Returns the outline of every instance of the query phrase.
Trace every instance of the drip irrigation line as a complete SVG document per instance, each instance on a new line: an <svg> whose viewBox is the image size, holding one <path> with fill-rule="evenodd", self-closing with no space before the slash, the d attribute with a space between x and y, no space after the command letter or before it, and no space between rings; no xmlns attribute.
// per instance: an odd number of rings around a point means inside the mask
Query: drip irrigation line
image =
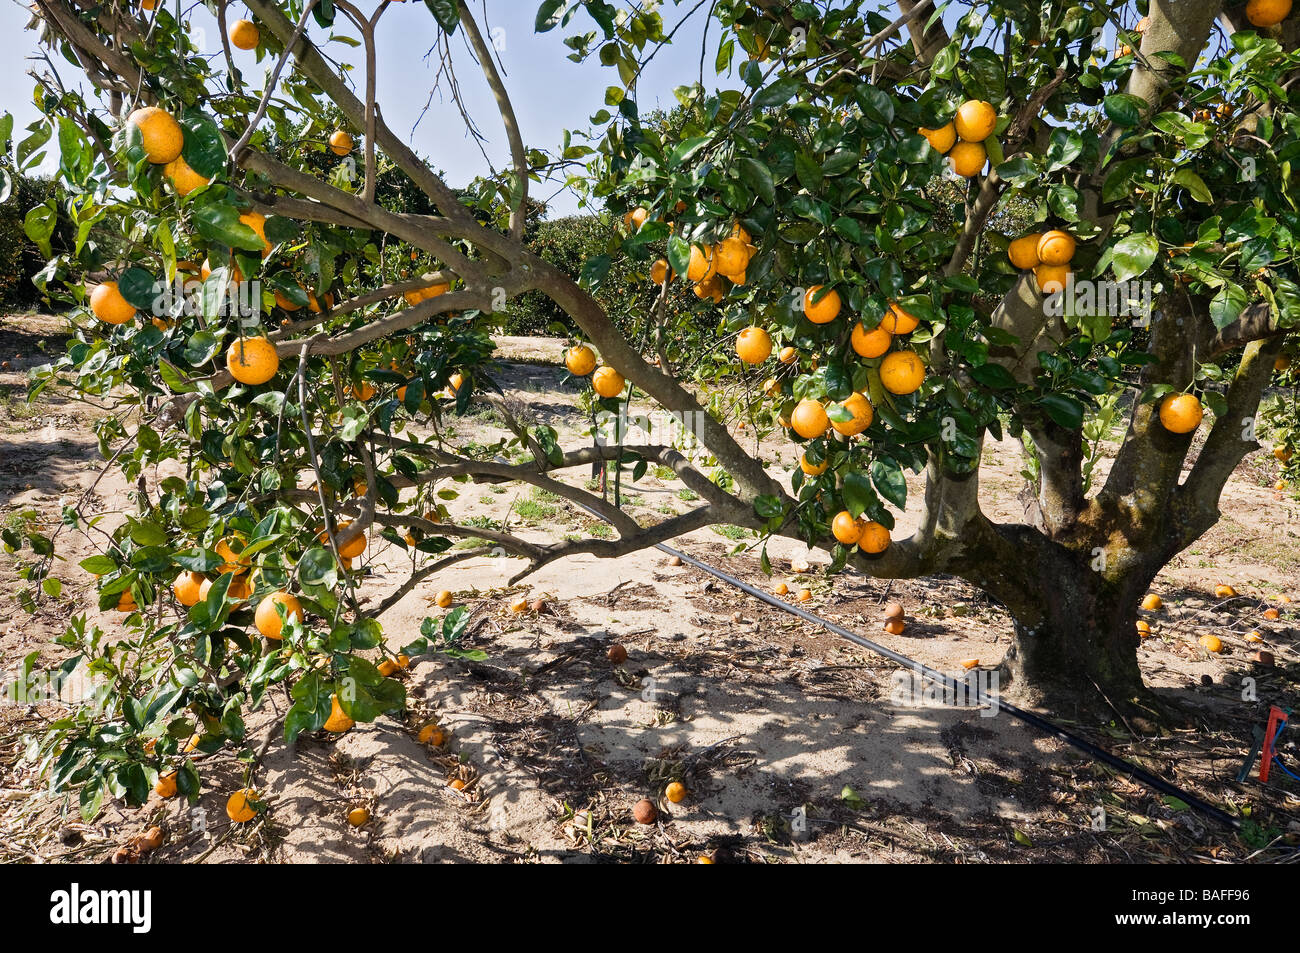
<svg viewBox="0 0 1300 953"><path fill-rule="evenodd" d="M1197 796L1136 765L1101 748L1084 738L1034 713L985 693L979 684L972 685L934 669L797 606L786 602L714 567L665 544L656 544L656 549L697 568L763 602L817 625L873 653L896 662L924 678L940 684L956 698L968 696L973 689L975 700L1006 712L1022 722L1064 742L1113 768L1142 785L1168 796L1176 798L1207 817L1232 830L1240 829L1240 820Z"/></svg>

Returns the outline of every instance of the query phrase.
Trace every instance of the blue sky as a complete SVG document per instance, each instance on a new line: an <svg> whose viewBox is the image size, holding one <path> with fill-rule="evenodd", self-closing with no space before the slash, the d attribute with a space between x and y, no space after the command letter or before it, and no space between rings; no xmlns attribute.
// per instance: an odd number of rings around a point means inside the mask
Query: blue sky
<svg viewBox="0 0 1300 953"><path fill-rule="evenodd" d="M528 146L554 151L559 147L564 129L587 129L589 117L602 107L605 87L615 81L615 73L592 62L579 65L565 58L569 51L562 42L567 33L593 29L590 19L576 18L573 31L559 28L541 36L532 31L536 0L511 0L487 4L492 17L485 26L479 4L474 4L483 30L492 29L498 42L507 85ZM434 98L418 129L411 130L433 84L436 66L425 58L438 29L422 2L393 3L380 22L378 98L390 126L447 173L451 185L460 185L486 169L480 147L468 137L456 106L446 95ZM34 65L27 58L36 50L35 33L23 29L31 15L14 0L0 0L0 35L8 36L11 54L0 58L0 111L13 112L19 130L38 116L31 99L34 82L25 72ZM694 37L658 53L643 76L639 99L642 109L673 105L672 87L698 77L699 50L698 31L687 28L678 35ZM484 148L497 166L504 166L509 155L493 99L458 34L453 41L462 93L486 140ZM265 58L259 67L252 52L234 51L246 79L260 86L261 71L274 65ZM361 52L335 42L325 47L332 56L358 65L355 82L362 83ZM208 26L209 45L219 49L214 22L200 7L192 22ZM576 210L574 199L562 194L552 201L552 216ZM53 58L65 83L77 80L75 67L56 54ZM534 197L547 198L556 187L534 186ZM664 14L670 27L680 12L669 3ZM236 3L231 5L232 19L247 12ZM502 9L519 12L514 18L502 18ZM312 34L319 39L324 33L313 25ZM716 32L709 45L716 50Z"/></svg>

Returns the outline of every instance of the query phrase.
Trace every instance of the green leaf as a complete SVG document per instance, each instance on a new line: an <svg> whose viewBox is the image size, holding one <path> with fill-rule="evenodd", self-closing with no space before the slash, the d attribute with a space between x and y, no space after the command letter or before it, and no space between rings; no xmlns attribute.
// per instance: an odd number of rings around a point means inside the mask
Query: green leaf
<svg viewBox="0 0 1300 953"><path fill-rule="evenodd" d="M872 463L870 472L873 484L881 496L901 511L906 508L907 488L902 469L895 461L877 457Z"/></svg>
<svg viewBox="0 0 1300 953"><path fill-rule="evenodd" d="M158 283L154 276L147 271L137 266L130 266L118 278L119 291L130 304L140 310L150 314L154 313L154 303L157 296Z"/></svg>
<svg viewBox="0 0 1300 953"><path fill-rule="evenodd" d="M865 511L876 506L878 502L876 495L867 476L861 472L851 471L845 475L842 496L846 508L855 519Z"/></svg>
<svg viewBox="0 0 1300 953"><path fill-rule="evenodd" d="M184 143L182 156L186 164L198 174L209 179L214 179L225 169L228 155L221 132L215 121L198 110L190 109L185 112L180 121L184 131Z"/></svg>
<svg viewBox="0 0 1300 953"><path fill-rule="evenodd" d="M1036 402L1043 407L1049 417L1058 425L1069 430L1076 430L1082 427L1084 416L1084 407L1078 400L1066 394L1046 394Z"/></svg>
<svg viewBox="0 0 1300 953"><path fill-rule="evenodd" d="M1239 285L1226 280L1210 303L1210 316L1216 328L1222 329L1236 321L1248 302L1248 297L1245 291Z"/></svg>
<svg viewBox="0 0 1300 953"><path fill-rule="evenodd" d="M697 136L685 140L678 144L670 153L667 160L667 166L670 170L678 168L712 140L712 136Z"/></svg>
<svg viewBox="0 0 1300 953"><path fill-rule="evenodd" d="M741 179L755 191L763 202L770 205L775 202L775 187L771 171L765 164L756 159L749 157L743 157L738 160L737 165Z"/></svg>
<svg viewBox="0 0 1300 953"><path fill-rule="evenodd" d="M1126 281L1146 272L1153 262L1159 250L1158 240L1153 235L1137 233L1126 236L1115 245L1112 254L1112 265L1117 281Z"/></svg>
<svg viewBox="0 0 1300 953"><path fill-rule="evenodd" d="M1172 178L1173 183L1186 189L1194 200L1206 204L1212 204L1213 196L1206 184L1200 176L1188 169L1181 169Z"/></svg>
<svg viewBox="0 0 1300 953"><path fill-rule="evenodd" d="M453 34L459 22L459 10L455 0L425 0L425 4L433 14L440 27L448 34Z"/></svg>
<svg viewBox="0 0 1300 953"><path fill-rule="evenodd" d="M337 566L332 551L324 546L314 546L306 551L299 560L298 567L300 577L305 584L332 587L337 583Z"/></svg>
<svg viewBox="0 0 1300 953"><path fill-rule="evenodd" d="M1108 118L1117 125L1126 128L1138 125L1141 121L1143 109L1147 103L1138 96L1126 93L1117 93L1107 96L1103 101L1103 110Z"/></svg>
<svg viewBox="0 0 1300 953"><path fill-rule="evenodd" d="M260 252L264 247L262 240L253 229L239 221L240 212L232 205L222 202L210 202L194 209L192 215L201 236L209 241L221 243L229 247Z"/></svg>

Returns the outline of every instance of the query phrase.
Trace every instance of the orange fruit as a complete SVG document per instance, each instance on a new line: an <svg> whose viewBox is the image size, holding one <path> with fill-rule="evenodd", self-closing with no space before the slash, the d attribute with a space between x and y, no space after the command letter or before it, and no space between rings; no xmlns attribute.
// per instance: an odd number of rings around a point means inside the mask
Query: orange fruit
<svg viewBox="0 0 1300 953"><path fill-rule="evenodd" d="M421 728L417 736L419 743L429 745L435 747L440 747L446 742L446 733L436 724L430 723Z"/></svg>
<svg viewBox="0 0 1300 953"><path fill-rule="evenodd" d="M798 354L795 348L791 346L786 346L781 349L778 356L779 361L784 364L789 364L794 363L797 359Z"/></svg>
<svg viewBox="0 0 1300 953"><path fill-rule="evenodd" d="M1289 356L1285 355L1280 355L1275 359L1274 366L1275 371L1280 372L1284 372L1290 367L1291 363Z"/></svg>
<svg viewBox="0 0 1300 953"><path fill-rule="evenodd" d="M231 579L226 592L226 599L237 605L246 600L252 594L252 588L246 576L236 575ZM200 585L198 596L201 601L207 600L214 580L205 578Z"/></svg>
<svg viewBox="0 0 1300 953"><path fill-rule="evenodd" d="M824 460L819 464L815 465L809 462L806 454L801 454L800 461L800 468L806 475L813 476L818 476L825 472L829 466L829 460Z"/></svg>
<svg viewBox="0 0 1300 953"><path fill-rule="evenodd" d="M450 591L444 590L438 593L435 600L436 604L439 608L449 608L453 602L453 595Z"/></svg>
<svg viewBox="0 0 1300 953"><path fill-rule="evenodd" d="M226 805L226 812L231 821L238 823L243 823L255 819L257 812L249 802L257 798L257 794L252 788L245 788L233 793L228 799Z"/></svg>
<svg viewBox="0 0 1300 953"><path fill-rule="evenodd" d="M121 593L116 608L120 612L129 613L137 610L138 606L130 590L128 589Z"/></svg>
<svg viewBox="0 0 1300 953"><path fill-rule="evenodd" d="M823 292L823 285L815 285L806 290L804 301L804 315L814 324L825 324L834 320L839 314L841 307L841 298L837 291L831 289Z"/></svg>
<svg viewBox="0 0 1300 953"><path fill-rule="evenodd" d="M963 669L968 671L977 667L980 665L980 659L976 658L962 660L960 663Z"/></svg>
<svg viewBox="0 0 1300 953"><path fill-rule="evenodd" d="M115 280L99 284L91 293L89 302L92 313L107 324L120 325L132 319L137 312L134 306L130 305L122 295Z"/></svg>
<svg viewBox="0 0 1300 953"><path fill-rule="evenodd" d="M462 779L456 778L449 782L450 787L458 791L463 791L466 786L466 782Z"/></svg>
<svg viewBox="0 0 1300 953"><path fill-rule="evenodd" d="M452 374L448 380L448 392L453 395L458 393L465 381L463 374L458 372Z"/></svg>
<svg viewBox="0 0 1300 953"><path fill-rule="evenodd" d="M397 663L391 659L383 659L376 667L377 672L383 677L387 678L394 674L398 669Z"/></svg>
<svg viewBox="0 0 1300 953"><path fill-rule="evenodd" d="M637 207L625 214L624 221L625 225L629 230L634 232L639 230L648 218L648 211L642 207Z"/></svg>
<svg viewBox="0 0 1300 953"><path fill-rule="evenodd" d="M396 663L399 669L406 670L410 665L410 659L408 655L399 653L396 658Z"/></svg>
<svg viewBox="0 0 1300 953"><path fill-rule="evenodd" d="M1215 587L1214 593L1217 598L1231 598L1238 595L1234 587L1224 584L1220 584Z"/></svg>
<svg viewBox="0 0 1300 953"><path fill-rule="evenodd" d="M258 336L234 340L227 351L226 358L227 369L235 380L246 385L260 385L272 379L278 371L279 358L274 345L267 338Z"/></svg>
<svg viewBox="0 0 1300 953"><path fill-rule="evenodd" d="M1148 638L1151 634L1151 629L1149 623L1144 620L1138 620L1134 628L1141 638Z"/></svg>
<svg viewBox="0 0 1300 953"><path fill-rule="evenodd" d="M618 642L609 647L607 651L607 658L612 664L619 665L627 661L628 657L628 653L626 647Z"/></svg>
<svg viewBox="0 0 1300 953"><path fill-rule="evenodd" d="M139 130L144 151L149 161L154 164L166 165L178 157L182 151L184 140L182 127L169 113L159 107L143 107L132 112L127 120L127 124Z"/></svg>
<svg viewBox="0 0 1300 953"><path fill-rule="evenodd" d="M948 154L950 166L956 175L966 178L974 177L981 172L987 161L987 153L982 143L962 141L957 143Z"/></svg>
<svg viewBox="0 0 1300 953"><path fill-rule="evenodd" d="M166 799L173 797L177 792L177 772L173 771L166 774L160 775L154 789L161 798Z"/></svg>
<svg viewBox="0 0 1300 953"><path fill-rule="evenodd" d="M250 558L235 553L232 547L232 542L242 542L238 535L219 539L212 549L224 560L219 569L219 573L244 573L251 563Z"/></svg>
<svg viewBox="0 0 1300 953"><path fill-rule="evenodd" d="M653 824L657 818L658 814L657 809L652 801L648 799L642 799L635 804L632 810L633 816L637 823L646 825Z"/></svg>
<svg viewBox="0 0 1300 953"><path fill-rule="evenodd" d="M185 196L197 189L208 184L210 180L196 172L187 164L182 156L178 156L164 166L164 175L170 180L178 195Z"/></svg>
<svg viewBox="0 0 1300 953"><path fill-rule="evenodd" d="M297 597L283 591L277 591L269 594L260 601L255 612L255 624L261 635L274 640L281 640L284 621L293 618L301 623L303 619L303 609ZM282 606L284 610L284 619L283 621L277 608Z"/></svg>
<svg viewBox="0 0 1300 953"><path fill-rule="evenodd" d="M364 532L345 544L339 545L338 552L341 557L347 559L354 559L360 556L365 552L367 545L367 540ZM341 536L346 529L352 525L352 520L336 524L336 537Z"/></svg>
<svg viewBox="0 0 1300 953"><path fill-rule="evenodd" d="M763 390L766 396L774 399L780 397L782 393L782 388L780 383L774 378L768 378L763 385Z"/></svg>
<svg viewBox="0 0 1300 953"><path fill-rule="evenodd" d="M1038 234L1030 234L1014 240L1008 245L1008 258L1015 267L1024 270L1036 268L1040 263L1038 251L1038 246L1042 236Z"/></svg>
<svg viewBox="0 0 1300 953"><path fill-rule="evenodd" d="M917 354L909 350L891 352L883 360L879 369L882 386L891 393L898 395L906 395L915 392L921 385L925 376L925 368Z"/></svg>
<svg viewBox="0 0 1300 953"><path fill-rule="evenodd" d="M863 394L855 392L840 405L854 416L848 421L831 420L831 426L837 432L846 436L855 436L866 430L871 424L874 414L873 408L870 402Z"/></svg>
<svg viewBox="0 0 1300 953"><path fill-rule="evenodd" d="M1283 463L1289 462L1293 455L1292 449L1284 445L1276 445L1273 451L1273 454L1277 460Z"/></svg>
<svg viewBox="0 0 1300 953"><path fill-rule="evenodd" d="M1270 620L1278 620L1280 617L1280 613L1278 609L1274 608L1267 608L1262 614L1263 618Z"/></svg>
<svg viewBox="0 0 1300 953"><path fill-rule="evenodd" d="M1036 250L1037 256L1042 264L1049 265L1066 265L1071 261L1076 247L1075 239L1066 232L1059 230L1050 230L1040 237Z"/></svg>
<svg viewBox="0 0 1300 953"><path fill-rule="evenodd" d="M901 635L905 630L906 624L904 620L899 618L887 619L882 625L883 630L892 635Z"/></svg>
<svg viewBox="0 0 1300 953"><path fill-rule="evenodd" d="M792 427L797 434L806 439L813 439L824 434L830 425L830 421L823 406L819 402L809 399L803 399L796 406L791 416Z"/></svg>
<svg viewBox="0 0 1300 953"><path fill-rule="evenodd" d="M714 250L712 246L703 246L691 245L687 274L688 280L698 283L714 276L716 272L714 261Z"/></svg>
<svg viewBox="0 0 1300 953"><path fill-rule="evenodd" d="M347 815L347 820L350 825L354 827L359 827L367 823L370 818L370 813L368 809L364 807L358 807L349 811Z"/></svg>
<svg viewBox="0 0 1300 953"><path fill-rule="evenodd" d="M672 781L666 787L664 793L665 798L672 803L679 803L686 798L687 791L684 784L679 781Z"/></svg>
<svg viewBox="0 0 1300 953"><path fill-rule="evenodd" d="M328 144L330 151L336 155L341 156L346 156L354 149L354 142L350 134L342 130L336 130L329 137Z"/></svg>
<svg viewBox="0 0 1300 953"><path fill-rule="evenodd" d="M850 341L852 349L860 356L868 359L878 357L888 350L892 341L892 333L883 327L878 327L870 331L866 330L862 322L858 322L851 334Z"/></svg>
<svg viewBox="0 0 1300 953"><path fill-rule="evenodd" d="M919 320L895 303L891 303L886 313L880 321L879 328L891 334L908 334L919 326Z"/></svg>
<svg viewBox="0 0 1300 953"><path fill-rule="evenodd" d="M742 331L737 338L736 347L736 353L741 360L748 364L759 364L763 362L772 354L772 340L769 334L763 328L751 327Z"/></svg>
<svg viewBox="0 0 1300 953"><path fill-rule="evenodd" d="M869 521L863 524L861 536L858 542L859 548L866 553L875 554L883 552L888 546L890 542L890 535L889 530L879 523L874 521Z"/></svg>
<svg viewBox="0 0 1300 953"><path fill-rule="evenodd" d="M714 267L717 272L727 277L735 275L743 275L751 258L749 248L745 242L735 237L729 237L720 242L714 250Z"/></svg>
<svg viewBox="0 0 1300 953"><path fill-rule="evenodd" d="M715 864L715 860L707 855L702 855L697 858L696 864Z"/></svg>
<svg viewBox="0 0 1300 953"><path fill-rule="evenodd" d="M1292 0L1249 0L1246 7L1246 15L1251 24L1258 27L1271 27L1280 24L1290 13L1292 6Z"/></svg>
<svg viewBox="0 0 1300 953"><path fill-rule="evenodd" d="M1256 629L1251 631L1243 637L1244 641L1254 644L1264 643L1264 640Z"/></svg>
<svg viewBox="0 0 1300 953"><path fill-rule="evenodd" d="M596 370L592 378L592 387L598 395L605 398L617 397L623 393L626 382L620 373L612 367L605 365Z"/></svg>
<svg viewBox="0 0 1300 953"><path fill-rule="evenodd" d="M812 600L812 594L810 590L805 588L799 591L796 597L798 602L806 602Z"/></svg>
<svg viewBox="0 0 1300 953"><path fill-rule="evenodd" d="M259 31L256 25L247 19L239 19L229 29L228 36L231 44L242 50L251 50L257 47L259 40Z"/></svg>
<svg viewBox="0 0 1300 953"><path fill-rule="evenodd" d="M373 398L377 392L377 388L371 383L363 380L360 384L350 385L348 389L348 394L361 402L367 402ZM362 493L357 495L364 495L364 490Z"/></svg>
<svg viewBox="0 0 1300 953"><path fill-rule="evenodd" d="M773 593L779 596L783 596L789 594L789 588L786 583L782 582L773 587Z"/></svg>
<svg viewBox="0 0 1300 953"><path fill-rule="evenodd" d="M838 542L846 546L855 546L863 535L864 526L859 520L854 518L846 509L836 514L831 525L832 534Z"/></svg>
<svg viewBox="0 0 1300 953"><path fill-rule="evenodd" d="M1189 433L1197 429L1203 417L1203 408L1198 398L1191 394L1170 394L1161 401L1158 414L1160 422L1165 429L1173 433L1184 434Z"/></svg>
<svg viewBox="0 0 1300 953"><path fill-rule="evenodd" d="M334 693L331 697L331 713L323 725L324 730L334 733L342 733L350 729L356 723L344 711L338 699Z"/></svg>
<svg viewBox="0 0 1300 953"><path fill-rule="evenodd" d="M956 142L957 134L954 123L950 122L936 129L919 128L918 132L926 138L932 148L941 153L947 153Z"/></svg>
<svg viewBox="0 0 1300 953"><path fill-rule="evenodd" d="M675 276L671 269L667 260L662 258L655 261L652 266L650 274L653 282L657 285L662 285L665 280L672 280Z"/></svg>
<svg viewBox="0 0 1300 953"><path fill-rule="evenodd" d="M993 132L997 122L997 113L993 106L986 101L968 100L958 108L953 124L957 136L967 143L978 144L987 139Z"/></svg>
<svg viewBox="0 0 1300 953"><path fill-rule="evenodd" d="M1213 635L1207 634L1200 637L1199 642L1202 647L1209 653L1221 653L1223 649L1223 644L1220 638Z"/></svg>
<svg viewBox="0 0 1300 953"><path fill-rule="evenodd" d="M1054 294L1064 290L1071 270L1068 265L1051 265L1041 264L1034 269L1035 279L1042 294L1047 295Z"/></svg>
<svg viewBox="0 0 1300 953"><path fill-rule="evenodd" d="M1161 597L1154 593L1150 593L1142 601L1141 606L1144 610L1157 611L1161 610L1163 603Z"/></svg>
<svg viewBox="0 0 1300 953"><path fill-rule="evenodd" d="M272 247L265 233L266 217L255 211L251 211L242 214L238 217L240 222L254 231L263 243L262 254L264 258L271 253Z"/></svg>
<svg viewBox="0 0 1300 953"><path fill-rule="evenodd" d="M182 571L174 580L172 588L177 601L187 608L196 604L200 599L200 589L206 578L202 573L188 571Z"/></svg>
<svg viewBox="0 0 1300 953"><path fill-rule="evenodd" d="M237 284L243 281L244 277L237 264L232 258L226 267L229 277L230 282ZM210 259L205 258L200 267L200 276L205 281L211 275L212 271L210 264Z"/></svg>

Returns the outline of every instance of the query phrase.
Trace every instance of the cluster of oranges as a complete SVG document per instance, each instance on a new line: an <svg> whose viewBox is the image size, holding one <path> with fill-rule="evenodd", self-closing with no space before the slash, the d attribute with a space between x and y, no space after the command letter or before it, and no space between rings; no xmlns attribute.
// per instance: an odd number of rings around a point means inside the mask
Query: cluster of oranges
<svg viewBox="0 0 1300 953"><path fill-rule="evenodd" d="M1070 265L1076 249L1076 241L1072 235L1062 230L1051 230L1044 233L1027 235L1010 242L1007 250L1008 258L1015 267L1022 270L1032 270L1041 293L1048 295L1063 291L1071 270Z"/></svg>
<svg viewBox="0 0 1300 953"><path fill-rule="evenodd" d="M953 120L936 129L921 128L917 131L925 137L935 150L947 156L952 170L956 175L966 178L974 177L984 169L987 161L987 151L985 143L994 132L998 122L998 114L992 105L982 100L967 100L960 105Z"/></svg>
<svg viewBox="0 0 1300 953"><path fill-rule="evenodd" d="M567 370L576 377L592 376L592 387L601 398L613 398L623 393L626 385L624 378L616 369L609 365L597 366L597 359L593 350L585 344L576 344L565 351L564 360Z"/></svg>

